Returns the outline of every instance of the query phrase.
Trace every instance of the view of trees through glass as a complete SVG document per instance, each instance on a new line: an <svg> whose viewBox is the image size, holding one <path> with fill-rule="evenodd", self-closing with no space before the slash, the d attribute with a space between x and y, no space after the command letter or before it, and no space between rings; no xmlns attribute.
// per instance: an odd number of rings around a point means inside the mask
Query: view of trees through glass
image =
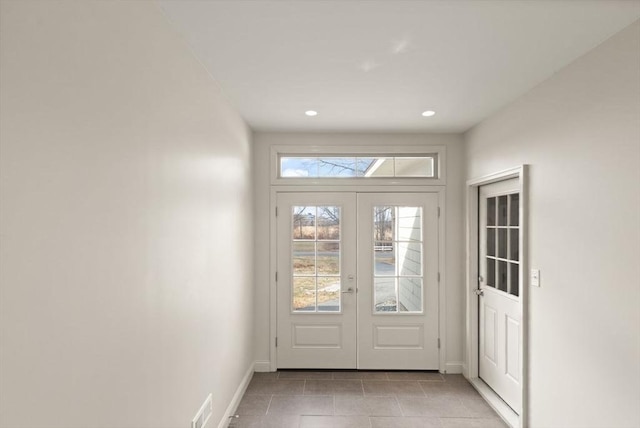
<svg viewBox="0 0 640 428"><path fill-rule="evenodd" d="M340 207L334 206L293 206L292 211L292 263L293 283L292 306L295 311L318 311L329 312L340 311Z"/></svg>
<svg viewBox="0 0 640 428"><path fill-rule="evenodd" d="M430 178L435 177L435 155L408 155L404 156L325 156L317 157L309 156L284 156L280 158L280 177L285 178L360 178L393 177L417 177Z"/></svg>

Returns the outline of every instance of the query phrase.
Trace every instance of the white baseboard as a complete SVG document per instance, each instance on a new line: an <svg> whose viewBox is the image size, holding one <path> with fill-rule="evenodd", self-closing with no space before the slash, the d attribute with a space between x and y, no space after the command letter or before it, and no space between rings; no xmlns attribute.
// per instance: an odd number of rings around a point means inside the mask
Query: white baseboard
<svg viewBox="0 0 640 428"><path fill-rule="evenodd" d="M255 363L251 364L237 389L223 416L223 417L218 426L218 428L227 428L231 417L235 412L246 390L253 375Z"/></svg>
<svg viewBox="0 0 640 428"><path fill-rule="evenodd" d="M256 361L254 364L254 370L257 372L271 372L271 365L270 361L266 360L267 361Z"/></svg>
<svg viewBox="0 0 640 428"><path fill-rule="evenodd" d="M445 369L447 374L462 374L463 372L463 366L464 366L463 362L447 362L445 365Z"/></svg>

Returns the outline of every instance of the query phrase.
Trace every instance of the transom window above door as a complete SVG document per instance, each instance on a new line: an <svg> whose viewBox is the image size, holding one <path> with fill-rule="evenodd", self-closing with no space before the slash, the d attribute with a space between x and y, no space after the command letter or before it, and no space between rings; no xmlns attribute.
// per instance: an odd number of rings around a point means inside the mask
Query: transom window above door
<svg viewBox="0 0 640 428"><path fill-rule="evenodd" d="M392 156L320 156L316 157L306 156L281 156L279 174L280 178L375 178L398 177L410 177L433 178L436 174L436 163L437 155Z"/></svg>
<svg viewBox="0 0 640 428"><path fill-rule="evenodd" d="M390 143L388 147L372 146L341 147L333 146L273 146L271 150L272 184L289 185L438 185L445 184L445 146L396 146Z"/></svg>

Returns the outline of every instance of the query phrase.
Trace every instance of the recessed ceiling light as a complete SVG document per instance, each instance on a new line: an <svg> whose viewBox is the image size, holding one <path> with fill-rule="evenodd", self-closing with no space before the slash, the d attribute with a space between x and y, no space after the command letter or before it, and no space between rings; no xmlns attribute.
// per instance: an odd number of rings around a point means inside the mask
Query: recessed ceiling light
<svg viewBox="0 0 640 428"><path fill-rule="evenodd" d="M318 112L313 110L307 110L309 111L305 111L305 115L310 116L310 117L317 116L318 114Z"/></svg>
<svg viewBox="0 0 640 428"><path fill-rule="evenodd" d="M435 115L435 111L427 110L422 113L422 116L426 117L430 117Z"/></svg>

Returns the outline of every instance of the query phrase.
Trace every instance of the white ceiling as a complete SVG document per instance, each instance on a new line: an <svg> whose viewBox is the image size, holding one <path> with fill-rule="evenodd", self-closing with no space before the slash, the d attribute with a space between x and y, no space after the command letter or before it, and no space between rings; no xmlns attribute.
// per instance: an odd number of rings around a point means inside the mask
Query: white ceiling
<svg viewBox="0 0 640 428"><path fill-rule="evenodd" d="M326 0L270 1L210 1L169 0L158 2L171 23L183 34L193 51L223 88L227 96L255 131L379 131L402 132L459 132L467 130L640 17L640 2L611 0L534 0L330 1ZM434 117L424 118L419 113L428 109L437 111ZM305 117L304 110L318 110L318 117Z"/></svg>

